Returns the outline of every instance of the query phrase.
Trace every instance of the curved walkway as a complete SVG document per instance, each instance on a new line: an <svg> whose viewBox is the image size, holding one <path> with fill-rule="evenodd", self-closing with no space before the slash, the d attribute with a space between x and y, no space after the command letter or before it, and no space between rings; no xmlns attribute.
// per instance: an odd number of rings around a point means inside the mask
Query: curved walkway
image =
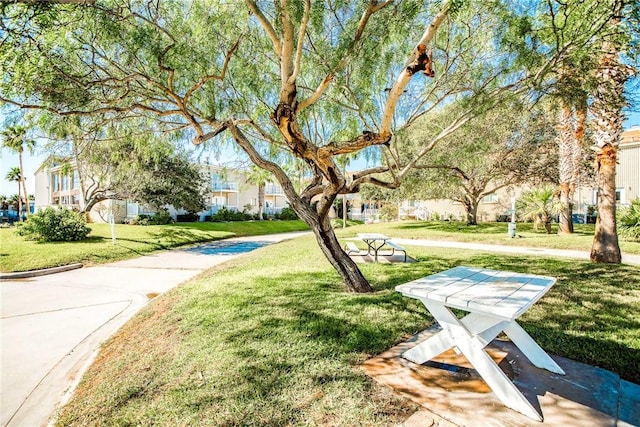
<svg viewBox="0 0 640 427"><path fill-rule="evenodd" d="M108 264L22 279L4 279L1 285L1 318L0 322L2 343L0 410L0 426L35 426L46 425L58 406L71 394L77 382L93 360L102 343L111 336L152 298L199 274L205 270L262 246L303 235L310 232L289 233L228 239L186 249L173 250Z"/></svg>

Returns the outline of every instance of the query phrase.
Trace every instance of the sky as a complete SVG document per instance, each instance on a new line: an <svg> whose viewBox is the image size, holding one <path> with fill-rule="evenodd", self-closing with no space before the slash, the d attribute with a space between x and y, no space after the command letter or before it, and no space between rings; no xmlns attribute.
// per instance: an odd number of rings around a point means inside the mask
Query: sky
<svg viewBox="0 0 640 427"><path fill-rule="evenodd" d="M19 165L18 155L2 147L0 158L0 195L10 196L17 193L17 183L6 181L5 177L10 169ZM25 170L27 190L29 194L34 194L35 188L35 181L34 174L46 158L46 155L36 152L34 156L27 153L23 153L23 161ZM640 111L627 113L627 119L623 125L624 131L634 126L640 126ZM357 160L351 167L358 168ZM640 110L640 106L634 106L633 110ZM4 122L0 119L0 123Z"/></svg>

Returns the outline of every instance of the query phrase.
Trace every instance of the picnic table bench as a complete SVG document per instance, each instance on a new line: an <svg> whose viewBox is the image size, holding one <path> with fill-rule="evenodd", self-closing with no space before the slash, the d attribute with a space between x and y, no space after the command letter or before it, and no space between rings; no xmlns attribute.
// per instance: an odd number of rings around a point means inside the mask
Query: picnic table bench
<svg viewBox="0 0 640 427"><path fill-rule="evenodd" d="M353 253L358 253L361 251L360 250L355 243L351 241L347 241L345 245L345 249L346 249L348 255L352 254Z"/></svg>
<svg viewBox="0 0 640 427"><path fill-rule="evenodd" d="M404 353L401 357L418 364L422 364L451 348L463 354L479 373L496 395L505 405L534 419L542 421L542 417L487 353L483 350L502 330L535 366L552 372L564 375L563 371L515 320L523 314L552 287L557 279L550 277L460 266L398 286L396 290L406 296L420 300L442 327L442 331ZM463 310L469 313L459 320L450 308Z"/></svg>
<svg viewBox="0 0 640 427"><path fill-rule="evenodd" d="M390 255L390 257L394 255L396 251L401 252L403 252L404 256L404 262L406 262L407 256L406 249L395 242L391 240L386 240L385 245L393 249Z"/></svg>

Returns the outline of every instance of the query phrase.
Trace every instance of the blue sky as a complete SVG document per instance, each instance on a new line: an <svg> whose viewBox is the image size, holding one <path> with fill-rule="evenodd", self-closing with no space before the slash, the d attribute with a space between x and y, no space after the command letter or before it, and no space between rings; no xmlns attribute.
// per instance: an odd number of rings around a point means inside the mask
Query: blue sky
<svg viewBox="0 0 640 427"><path fill-rule="evenodd" d="M13 167L18 166L18 156L8 150L3 148L1 152L0 160L1 164L0 169L0 194L8 196L17 193L17 184L13 182L7 182L4 178L9 170ZM26 152L23 157L24 161L25 173L27 177L27 190L29 194L33 194L35 189L34 176L35 172L47 156L40 154L30 155ZM640 106L634 106L635 112L631 112L627 113L627 119L624 125L625 130L633 126L640 126ZM351 165L353 166L357 168L357 165Z"/></svg>

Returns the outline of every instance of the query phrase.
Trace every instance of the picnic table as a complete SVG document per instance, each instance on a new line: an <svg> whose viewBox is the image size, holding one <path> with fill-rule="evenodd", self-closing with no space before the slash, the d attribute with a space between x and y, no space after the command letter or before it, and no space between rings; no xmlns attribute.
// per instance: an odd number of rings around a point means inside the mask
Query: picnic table
<svg viewBox="0 0 640 427"><path fill-rule="evenodd" d="M555 362L514 320L523 314L552 287L557 279L550 277L460 266L404 284L397 286L396 290L405 296L418 299L422 302L442 328L440 332L404 353L401 357L418 364L422 364L451 348L465 356L501 401L508 407L542 422L542 417L487 353L483 350L502 330L535 366L564 376L564 372ZM452 313L451 308L463 310L469 313L460 320Z"/></svg>
<svg viewBox="0 0 640 427"><path fill-rule="evenodd" d="M360 233L356 236L360 239L366 243L368 247L367 252L369 255L373 251L376 263L378 259L378 251L384 246L387 241L391 240L391 237L386 236L382 234L376 233Z"/></svg>

